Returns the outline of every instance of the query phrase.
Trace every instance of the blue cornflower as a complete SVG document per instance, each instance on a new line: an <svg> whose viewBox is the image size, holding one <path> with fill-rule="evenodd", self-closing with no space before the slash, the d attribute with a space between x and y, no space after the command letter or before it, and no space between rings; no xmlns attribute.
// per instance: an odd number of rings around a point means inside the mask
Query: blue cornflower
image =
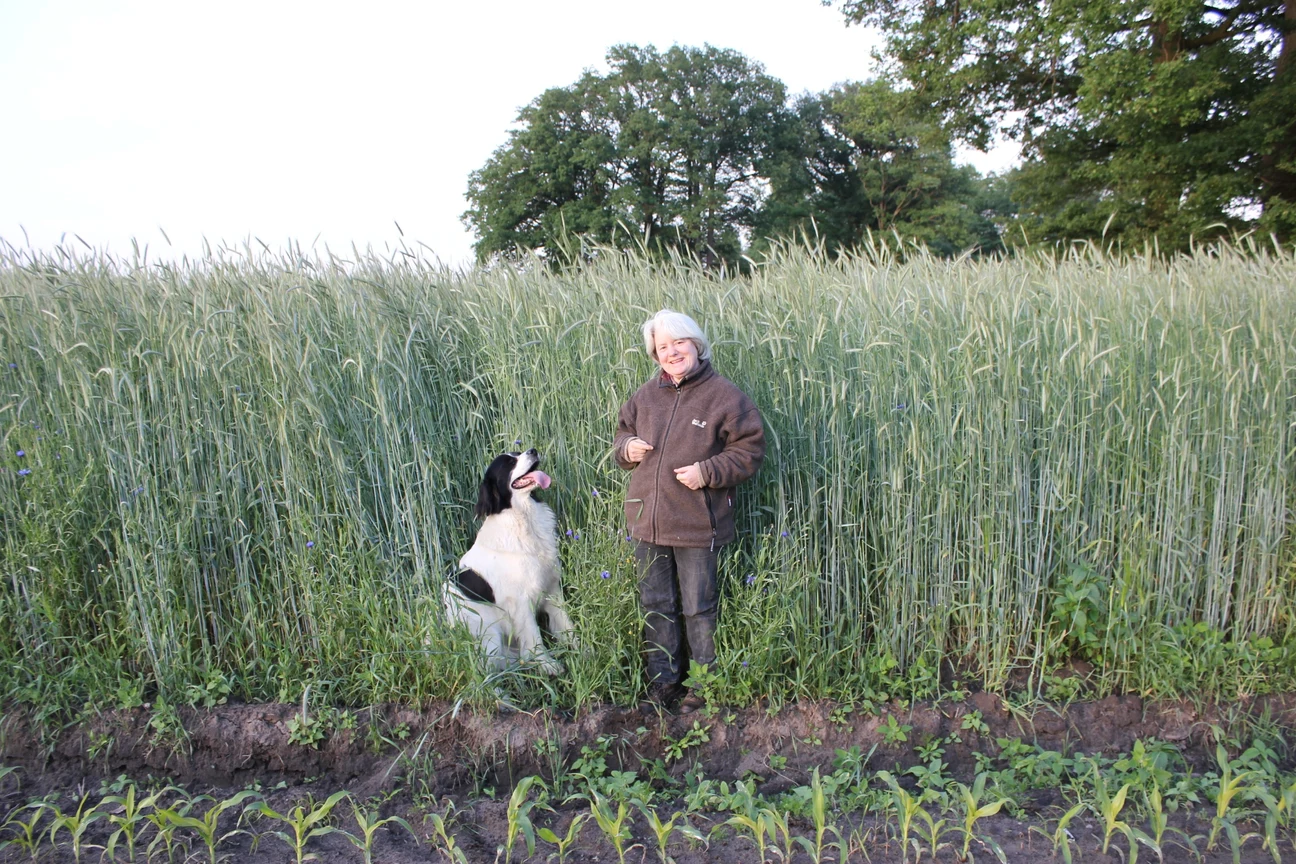
<svg viewBox="0 0 1296 864"><path fill-rule="evenodd" d="M17 364L12 362L8 364L10 369L15 369L17 368Z"/></svg>
<svg viewBox="0 0 1296 864"><path fill-rule="evenodd" d="M781 537L785 538L789 538L789 534L786 530L781 532Z"/></svg>
<svg viewBox="0 0 1296 864"><path fill-rule="evenodd" d="M21 469L16 473L20 476L26 476L32 474L31 469Z"/></svg>
<svg viewBox="0 0 1296 864"><path fill-rule="evenodd" d="M133 490L132 494L136 496L144 492L145 486L141 485Z"/></svg>
<svg viewBox="0 0 1296 864"><path fill-rule="evenodd" d="M598 498L596 497L600 497L600 494L597 488L592 488L592 496Z"/></svg>
<svg viewBox="0 0 1296 864"><path fill-rule="evenodd" d="M629 534L627 534L624 539L625 539L625 542L631 542L633 537Z"/></svg>
<svg viewBox="0 0 1296 864"><path fill-rule="evenodd" d="M574 535L574 539L577 540L581 539L580 538L580 534L579 533L575 533Z"/></svg>
<svg viewBox="0 0 1296 864"><path fill-rule="evenodd" d="M606 579L610 578L610 572L606 570L604 570L601 574L601 578Z"/></svg>
<svg viewBox="0 0 1296 864"><path fill-rule="evenodd" d="M567 529L565 533L567 537L572 537L573 533L572 529Z"/></svg>
<svg viewBox="0 0 1296 864"><path fill-rule="evenodd" d="M898 403L894 409L898 411L904 411L907 407L907 403Z"/></svg>
<svg viewBox="0 0 1296 864"><path fill-rule="evenodd" d="M314 541L307 541L306 546L306 548L313 548L315 544Z"/></svg>
<svg viewBox="0 0 1296 864"><path fill-rule="evenodd" d="M515 439L514 444L518 446L522 445L523 441L522 439Z"/></svg>
<svg viewBox="0 0 1296 864"><path fill-rule="evenodd" d="M749 574L746 578L746 584L750 586L754 584L755 580L754 574Z"/></svg>
<svg viewBox="0 0 1296 864"><path fill-rule="evenodd" d="M16 456L22 458L20 457L25 457L25 454L26 455L24 450L19 450L17 451L16 452Z"/></svg>
<svg viewBox="0 0 1296 864"><path fill-rule="evenodd" d="M748 661L743 660L741 664L744 668L748 667Z"/></svg>

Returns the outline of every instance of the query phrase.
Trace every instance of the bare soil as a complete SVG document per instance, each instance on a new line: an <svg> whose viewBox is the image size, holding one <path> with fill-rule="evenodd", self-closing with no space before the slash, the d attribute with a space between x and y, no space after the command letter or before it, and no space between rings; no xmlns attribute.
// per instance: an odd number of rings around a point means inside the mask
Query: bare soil
<svg viewBox="0 0 1296 864"><path fill-rule="evenodd" d="M573 714L480 712L437 703L421 710L391 705L350 713L354 727L334 729L316 748L290 742L289 724L301 709L290 705L224 705L209 710L180 709L185 736L159 737L150 727L148 709L111 712L55 735L34 730L22 712L8 712L0 726L0 762L19 771L0 782L0 818L35 796L59 792L65 812L85 792L95 801L102 782L124 775L141 782L167 782L223 798L242 788L257 787L280 813L310 796L317 802L342 789L380 806L382 815L403 815L419 835L418 842L401 830L380 830L374 860L396 863L444 860L425 815L454 803L454 834L470 862L493 861L506 836L508 789L529 773L552 777L553 762L535 742L559 742L567 764L587 745L607 751L609 769L638 770L648 760L660 759L699 722L710 740L670 762L668 769L677 778L698 762L707 778L731 782L750 777L767 796L806 783L813 767L830 773L836 749L876 747L869 768L905 769L917 762L915 745L957 733L963 742L945 746L951 774L967 782L975 771L974 753L998 754L997 738L1020 738L1054 751L1115 754L1128 752L1137 739L1172 741L1200 771L1214 766L1212 730L1259 717L1286 730L1296 729L1296 693L1218 705L1144 701L1133 695L1024 712L1011 712L997 695L982 692L959 702L887 705L879 715L848 714L832 703L802 702L771 713L759 706L707 715L646 716L634 708L600 707ZM1044 827L1059 815L1060 791L1038 790L1023 805L1023 821L1001 814L982 823L1014 863L1052 860L1052 845L1029 826ZM696 849L679 837L668 848L678 863L760 861L752 841L725 827ZM901 851L886 827L867 819L837 826L857 839L850 860L901 861ZM220 848L230 861L277 862L294 858L262 819L260 843L236 836ZM616 861L617 855L591 819L567 858L571 862ZM314 839L309 848L325 861L361 861L360 853L338 834ZM1100 859L1102 826L1082 817L1071 824L1085 860ZM656 843L639 813L633 812L635 849L626 861L658 860ZM551 826L559 835L585 802L575 802L551 812L532 811L535 824ZM912 728L905 744L889 744L881 731L888 714ZM1252 838L1243 846L1243 862L1271 862L1273 858ZM100 821L87 832L89 843L103 846L110 826ZM977 710L989 731L963 730L964 717ZM347 804L342 804L334 823L355 832ZM74 860L66 842L54 856L47 845L45 861ZM1208 824L1173 822L1193 834L1206 834ZM1187 849L1171 848L1166 861L1190 861ZM1232 861L1226 842L1206 861ZM0 861L28 860L14 847L0 853ZM539 843L533 861L544 861L555 847ZM972 847L980 860L995 860L989 849ZM936 860L954 861L959 841ZM813 826L797 822L796 831L808 838ZM1296 862L1296 849L1284 845L1283 856ZM704 834L724 820L698 823ZM794 860L812 860L799 846ZM1123 838L1112 855L1126 856ZM520 844L513 860L528 860Z"/></svg>

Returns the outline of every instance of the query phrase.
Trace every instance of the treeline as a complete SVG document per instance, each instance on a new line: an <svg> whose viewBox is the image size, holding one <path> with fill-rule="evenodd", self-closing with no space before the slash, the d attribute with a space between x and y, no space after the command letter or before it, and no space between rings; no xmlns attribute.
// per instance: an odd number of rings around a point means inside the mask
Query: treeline
<svg viewBox="0 0 1296 864"><path fill-rule="evenodd" d="M940 255L993 252L1012 246L1095 240L1171 250L1241 231L1258 230L1288 241L1296 224L1296 31L1287 2L1187 3L1165 8L1109 3L1074 6L956 0L853 0L842 8L849 21L879 27L887 37L881 77L791 99L783 83L737 51L714 48L616 46L607 53L608 73L587 72L573 85L548 89L522 110L506 143L470 178L465 222L476 233L479 260L535 249L559 261L580 250L580 242L681 252L711 264L759 254L781 238L811 237L833 252L857 246L871 236L920 242ZM1025 162L1005 175L985 177L952 159L956 141L984 148L997 137L1020 144Z"/></svg>

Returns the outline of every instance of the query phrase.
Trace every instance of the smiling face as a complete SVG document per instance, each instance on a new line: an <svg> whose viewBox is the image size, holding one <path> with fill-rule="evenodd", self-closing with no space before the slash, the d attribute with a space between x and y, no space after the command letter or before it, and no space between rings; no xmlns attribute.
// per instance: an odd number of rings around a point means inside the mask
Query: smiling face
<svg viewBox="0 0 1296 864"><path fill-rule="evenodd" d="M694 340L687 338L678 338L666 333L658 333L655 340L655 358L663 371L678 383L687 375L695 371L699 364L698 350Z"/></svg>

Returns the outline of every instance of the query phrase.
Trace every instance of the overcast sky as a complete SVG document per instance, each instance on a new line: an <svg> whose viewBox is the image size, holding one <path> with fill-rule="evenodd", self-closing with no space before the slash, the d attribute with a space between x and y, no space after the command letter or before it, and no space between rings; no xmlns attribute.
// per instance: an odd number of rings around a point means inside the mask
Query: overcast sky
<svg viewBox="0 0 1296 864"><path fill-rule="evenodd" d="M354 244L384 250L396 242L398 222L408 242L421 241L448 265L469 263L473 238L460 222L468 176L501 145L519 109L546 88L571 84L589 67L605 71L604 53L616 43L732 48L761 63L794 94L870 77L873 33L844 25L840 11L813 0L658 0L648 3L571 0L452 3L222 1L218 3L0 0L0 79L4 87L3 132L0 136L0 240L47 249L75 233L94 246L128 254L132 237L149 247L151 258L200 254L204 237L214 245L258 238L276 250L290 241L347 252ZM1008 156L970 157L982 170L1003 168Z"/></svg>

